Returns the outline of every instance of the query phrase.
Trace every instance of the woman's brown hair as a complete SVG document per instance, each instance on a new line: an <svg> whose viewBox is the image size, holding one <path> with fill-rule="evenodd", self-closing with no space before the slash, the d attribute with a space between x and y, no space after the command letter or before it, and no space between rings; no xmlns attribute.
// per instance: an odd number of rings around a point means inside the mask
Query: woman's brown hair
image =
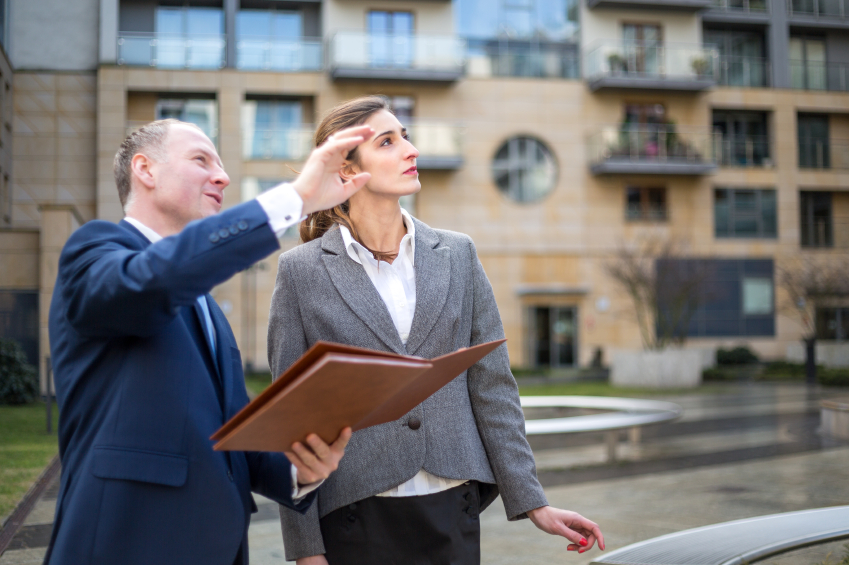
<svg viewBox="0 0 849 565"><path fill-rule="evenodd" d="M326 114L316 130L314 141L316 147L324 143L329 136L343 129L363 124L375 113L382 110L392 111L388 99L381 96L366 96L344 102L332 109ZM331 209L310 213L300 227L300 237L303 242L308 242L321 237L336 224L345 226L357 242L362 243L352 222L349 215L349 202L347 201ZM375 257L378 261L393 258L397 253L376 252L366 247ZM356 162L356 147L346 155L347 160Z"/></svg>

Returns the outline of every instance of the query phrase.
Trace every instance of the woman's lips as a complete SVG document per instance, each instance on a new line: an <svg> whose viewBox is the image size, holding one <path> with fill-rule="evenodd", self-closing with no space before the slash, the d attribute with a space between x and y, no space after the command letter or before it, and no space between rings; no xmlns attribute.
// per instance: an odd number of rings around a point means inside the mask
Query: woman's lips
<svg viewBox="0 0 849 565"><path fill-rule="evenodd" d="M402 174L409 175L417 174L417 167L413 166L415 167L412 167Z"/></svg>

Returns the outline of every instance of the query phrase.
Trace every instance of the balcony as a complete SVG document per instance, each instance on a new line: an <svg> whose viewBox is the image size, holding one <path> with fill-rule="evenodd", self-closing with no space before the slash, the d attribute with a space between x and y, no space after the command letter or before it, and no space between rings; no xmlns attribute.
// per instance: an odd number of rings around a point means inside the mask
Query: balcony
<svg viewBox="0 0 849 565"><path fill-rule="evenodd" d="M587 0L587 9L604 8L609 8L622 10L637 9L664 10L682 12L697 12L709 7L712 0L604 0Z"/></svg>
<svg viewBox="0 0 849 565"><path fill-rule="evenodd" d="M118 37L118 65L149 66L167 69L216 69L223 68L225 63L225 35L194 35L190 36L158 33L137 33L121 32Z"/></svg>
<svg viewBox="0 0 849 565"><path fill-rule="evenodd" d="M714 172L717 167L714 152L716 134L705 128L690 128L682 130L671 126L632 126L627 123L616 126L608 126L590 135L588 142L590 171L595 175L606 174L641 174L699 176Z"/></svg>
<svg viewBox="0 0 849 565"><path fill-rule="evenodd" d="M799 140L799 169L834 170L849 170L849 140L805 138Z"/></svg>
<svg viewBox="0 0 849 565"><path fill-rule="evenodd" d="M789 23L799 25L808 25L820 28L843 29L849 29L849 0L787 0L788 17Z"/></svg>
<svg viewBox="0 0 849 565"><path fill-rule="evenodd" d="M575 79L580 77L579 49L577 44L562 42L547 42L535 40L526 41L503 39L469 40L467 44L467 75L479 78L502 77L553 78L571 78Z"/></svg>
<svg viewBox="0 0 849 565"><path fill-rule="evenodd" d="M586 56L585 76L591 91L606 89L633 89L696 92L711 88L717 83L718 67L718 55L715 49L698 45L690 45L624 44L612 42L604 42L591 49Z"/></svg>
<svg viewBox="0 0 849 565"><path fill-rule="evenodd" d="M453 36L385 35L356 32L337 32L330 41L328 49L328 64L331 77L335 80L354 79L424 81L442 83L453 83L464 75L464 57L465 45L463 41Z"/></svg>
<svg viewBox="0 0 849 565"><path fill-rule="evenodd" d="M849 91L849 63L831 63L790 60L791 87L806 90L839 91L844 92Z"/></svg>
<svg viewBox="0 0 849 565"><path fill-rule="evenodd" d="M243 154L244 160L270 160L303 161L307 158L313 146L314 128L307 126L295 126L285 129L279 129L245 128L242 136Z"/></svg>
<svg viewBox="0 0 849 565"><path fill-rule="evenodd" d="M244 160L267 160L302 161L306 159L313 147L314 127L307 125L301 125L289 128L267 129L249 127L244 129L242 137L243 155ZM413 123L407 126L411 142L415 145L419 152L417 167L422 170L456 170L463 166L462 139L461 127L446 123L425 121Z"/></svg>
<svg viewBox="0 0 849 565"><path fill-rule="evenodd" d="M766 168L773 166L771 141L768 136L762 136L722 135L717 133L715 139L717 145L715 154L721 167Z"/></svg>
<svg viewBox="0 0 849 565"><path fill-rule="evenodd" d="M770 64L768 59L756 57L734 56L723 56L719 57L717 84L722 86L741 87L768 87L770 83Z"/></svg>
<svg viewBox="0 0 849 565"><path fill-rule="evenodd" d="M420 153L417 159L417 168L423 170L456 170L461 168L464 162L462 147L462 129L454 124L426 121L417 121L407 126L410 140Z"/></svg>
<svg viewBox="0 0 849 565"><path fill-rule="evenodd" d="M769 24L769 4L767 0L712 0L710 9L701 14L703 21L710 22L728 22Z"/></svg>
<svg viewBox="0 0 849 565"><path fill-rule="evenodd" d="M284 72L317 71L321 70L323 66L323 52L321 39L285 40L273 37L263 37L254 36L239 38L236 45L237 68L245 70L258 70Z"/></svg>

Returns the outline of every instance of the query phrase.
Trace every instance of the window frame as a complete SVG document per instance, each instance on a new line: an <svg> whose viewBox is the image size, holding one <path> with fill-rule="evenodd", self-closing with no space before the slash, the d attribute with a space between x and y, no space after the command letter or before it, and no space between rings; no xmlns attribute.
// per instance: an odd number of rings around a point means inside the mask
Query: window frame
<svg viewBox="0 0 849 565"><path fill-rule="evenodd" d="M776 189L770 188L735 187L714 187L713 193L714 233L714 239L778 239L778 193ZM744 192L754 192L756 199L756 211L751 215L755 218L757 229L755 234L736 233L736 220L740 218L740 213L735 211L734 203L737 194ZM764 208L764 195L771 193L775 201L774 211L775 215L773 222L775 230L772 234L765 232ZM727 234L721 234L719 228L718 197L721 191L727 193L728 202L727 221Z"/></svg>
<svg viewBox="0 0 849 565"><path fill-rule="evenodd" d="M498 146L490 163L490 170L494 184L499 192L512 202L519 204L535 204L541 202L552 194L557 187L559 179L559 165L554 153L546 143L534 135L524 134L519 134L507 138ZM548 181L549 186L536 194L526 197L532 187L520 186L522 178L526 178L528 174L535 167L528 167L520 169L511 167L516 164L526 164L530 162L529 154L534 152L525 148L524 154L512 155L513 150L519 153L520 149L513 149L523 141L535 143L548 158L550 162L536 162L535 165L546 166L550 164L553 170ZM499 176L503 173L507 176L507 186L503 186L499 181ZM499 160L498 156L505 148L507 153L505 158ZM515 181L517 175L521 177L519 181Z"/></svg>
<svg viewBox="0 0 849 565"><path fill-rule="evenodd" d="M661 223L669 221L668 191L666 187L627 186L625 190L625 220L628 222L657 222ZM651 197L652 193L658 194L662 195L662 213L659 215L652 214ZM629 197L632 191L638 191L639 195L640 210L638 215L631 215L630 199Z"/></svg>

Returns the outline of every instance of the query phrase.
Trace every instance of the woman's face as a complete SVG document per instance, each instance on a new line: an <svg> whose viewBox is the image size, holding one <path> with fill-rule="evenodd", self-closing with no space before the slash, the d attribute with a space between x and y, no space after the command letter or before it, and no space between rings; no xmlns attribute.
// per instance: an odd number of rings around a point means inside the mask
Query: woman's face
<svg viewBox="0 0 849 565"><path fill-rule="evenodd" d="M417 193L421 187L416 166L418 151L408 140L406 130L393 114L385 110L380 110L371 116L365 123L373 128L375 136L361 144L357 150L356 163L350 163L350 167L344 167L343 172L350 169L353 173L368 172L372 177L362 190L376 195L397 197Z"/></svg>

